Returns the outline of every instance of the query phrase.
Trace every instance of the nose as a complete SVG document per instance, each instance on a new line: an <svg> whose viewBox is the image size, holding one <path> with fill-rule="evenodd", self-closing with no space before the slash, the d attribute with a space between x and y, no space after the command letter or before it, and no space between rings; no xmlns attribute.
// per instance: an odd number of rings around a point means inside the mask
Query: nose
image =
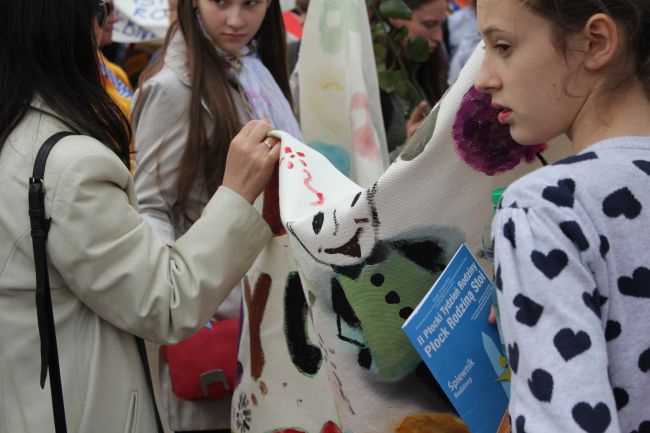
<svg viewBox="0 0 650 433"><path fill-rule="evenodd" d="M228 17L227 15L226 25L232 28L240 28L243 24L242 10L238 7L232 7L229 12Z"/></svg>
<svg viewBox="0 0 650 433"><path fill-rule="evenodd" d="M441 26L437 26L431 30L429 34L428 41L429 51L432 52L439 46L440 46L443 40L443 34Z"/></svg>
<svg viewBox="0 0 650 433"><path fill-rule="evenodd" d="M432 34L432 40L435 44L437 46L441 44L443 40L443 36L442 25L438 25L433 29Z"/></svg>
<svg viewBox="0 0 650 433"><path fill-rule="evenodd" d="M494 70L491 59L486 51L479 71L479 72L475 82L475 86L479 91L487 93L492 93L497 90L501 87L501 82Z"/></svg>

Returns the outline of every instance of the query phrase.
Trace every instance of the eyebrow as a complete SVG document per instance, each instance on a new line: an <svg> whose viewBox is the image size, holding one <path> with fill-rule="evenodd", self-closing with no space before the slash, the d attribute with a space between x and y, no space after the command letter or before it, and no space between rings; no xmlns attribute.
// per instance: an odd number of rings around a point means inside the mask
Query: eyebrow
<svg viewBox="0 0 650 433"><path fill-rule="evenodd" d="M488 38L490 36L495 33L505 32L505 30L499 28L494 26L488 26L487 28L482 31L479 31L479 35L484 38Z"/></svg>

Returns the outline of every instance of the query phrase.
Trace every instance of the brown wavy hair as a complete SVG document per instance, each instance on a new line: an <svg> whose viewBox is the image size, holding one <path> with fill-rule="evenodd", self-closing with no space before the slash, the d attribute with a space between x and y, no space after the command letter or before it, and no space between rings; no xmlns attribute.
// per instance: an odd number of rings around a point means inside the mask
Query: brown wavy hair
<svg viewBox="0 0 650 433"><path fill-rule="evenodd" d="M554 31L555 42L561 52L566 52L567 48L566 42L569 35L580 31L594 14L603 13L609 16L621 26L627 42L627 51L622 53L622 57L617 64L623 66L610 81L610 90L615 90L626 83L632 75L638 77L644 88L646 96L650 99L650 0L519 0L524 4L530 7L532 11L545 18L550 22Z"/></svg>
<svg viewBox="0 0 650 433"><path fill-rule="evenodd" d="M164 65L164 54L175 31L182 31L187 48L187 63L189 67L191 83L191 95L188 110L189 130L184 152L179 169L178 196L179 214L190 221L187 209L190 194L198 175L204 179L207 194L213 194L222 182L230 142L242 127L237 108L230 92L231 85L225 71L225 62L217 53L210 40L205 37L196 17L196 11L191 0L179 0L177 8L178 19L170 28L166 37L162 55L158 62L143 72L142 83L157 73ZM256 37L258 52L262 62L269 70L287 100L292 104L292 99L289 84L285 30L279 0L269 0L270 4ZM202 114L202 100L215 120L210 135Z"/></svg>

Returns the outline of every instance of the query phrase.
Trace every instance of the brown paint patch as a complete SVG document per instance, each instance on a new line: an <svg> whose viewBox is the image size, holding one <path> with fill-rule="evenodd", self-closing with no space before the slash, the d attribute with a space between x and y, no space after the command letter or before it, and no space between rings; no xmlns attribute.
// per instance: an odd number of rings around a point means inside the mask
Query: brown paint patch
<svg viewBox="0 0 650 433"><path fill-rule="evenodd" d="M256 396L253 392L251 395L251 400L254 406L258 406L258 401Z"/></svg>
<svg viewBox="0 0 650 433"><path fill-rule="evenodd" d="M250 345L251 367L251 375L255 380L261 377L265 362L264 354L261 342L261 324L270 292L272 280L268 274L262 273L255 284L254 294L251 293L251 288L247 278L244 281L244 295L249 315L249 333Z"/></svg>
<svg viewBox="0 0 650 433"><path fill-rule="evenodd" d="M274 172L267 187L264 192L262 216L269 225L274 236L277 237L284 235L286 231L281 221L279 205L279 165L276 165Z"/></svg>
<svg viewBox="0 0 650 433"><path fill-rule="evenodd" d="M263 396L268 394L268 388L265 382L264 381L260 381L259 386L260 390Z"/></svg>

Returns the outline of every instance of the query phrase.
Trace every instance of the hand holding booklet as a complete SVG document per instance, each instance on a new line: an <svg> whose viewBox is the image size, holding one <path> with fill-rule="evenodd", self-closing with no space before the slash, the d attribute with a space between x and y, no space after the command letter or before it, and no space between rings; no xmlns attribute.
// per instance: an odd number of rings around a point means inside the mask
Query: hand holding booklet
<svg viewBox="0 0 650 433"><path fill-rule="evenodd" d="M509 372L496 326L487 323L494 286L467 246L463 243L439 278L404 324L402 328L472 433L504 433L511 432L507 412L510 389Z"/></svg>

